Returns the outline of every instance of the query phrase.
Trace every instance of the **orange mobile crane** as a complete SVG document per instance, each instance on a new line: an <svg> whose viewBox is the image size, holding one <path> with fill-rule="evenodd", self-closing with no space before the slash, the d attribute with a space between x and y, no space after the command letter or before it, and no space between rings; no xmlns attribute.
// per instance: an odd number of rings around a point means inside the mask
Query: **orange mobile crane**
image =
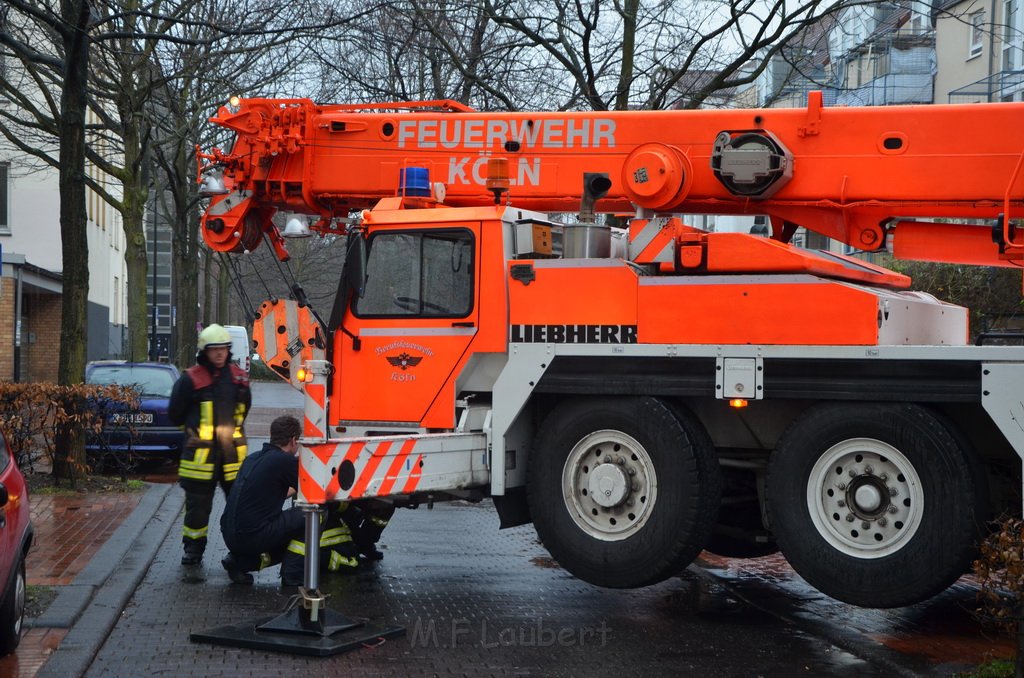
<svg viewBox="0 0 1024 678"><path fill-rule="evenodd" d="M1024 258L1023 104L826 109L815 92L804 109L524 113L481 113L449 101L368 105L319 105L307 100L235 99L211 120L236 133L233 149L199 154L201 183L214 196L201 222L205 242L222 253L250 251L266 240L280 259L288 259L283 235L316 233L348 237L337 298L326 322L302 298L262 303L253 338L264 361L305 393L305 428L300 467L300 498L311 511L330 501L378 497L402 506L453 498L492 498L504 526L533 522L545 546L565 569L588 582L609 587L643 587L679 572L704 548L726 555L751 557L779 549L802 577L830 596L864 606L899 606L922 600L949 586L968 566L987 517L1020 503L1020 461L1024 453L1024 347L969 345L967 310L909 290L910 279L860 259L788 244L800 226L868 252L889 249L899 258L1020 267ZM686 225L679 214L766 215L771 236L707 232ZM597 224L595 212L629 216L623 230ZM569 211L580 216L562 224L550 215Z"/></svg>

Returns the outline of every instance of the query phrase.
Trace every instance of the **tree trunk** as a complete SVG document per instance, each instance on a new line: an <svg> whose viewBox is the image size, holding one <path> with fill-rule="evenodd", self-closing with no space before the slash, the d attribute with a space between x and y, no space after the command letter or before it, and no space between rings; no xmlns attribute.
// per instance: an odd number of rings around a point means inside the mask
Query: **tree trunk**
<svg viewBox="0 0 1024 678"><path fill-rule="evenodd" d="M174 238L174 254L176 264L174 268L175 284L176 324L175 326L177 351L176 358L177 365L184 367L191 365L196 355L197 337L196 327L198 319L198 290L199 270L195 237L189 241L183 238ZM177 215L181 222L188 224L191 232L198 233L198 225L193 211Z"/></svg>
<svg viewBox="0 0 1024 678"><path fill-rule="evenodd" d="M145 225L145 212L148 190L145 172L133 170L143 162L139 128L129 120L123 128L124 150L123 202L122 220L126 243L124 253L127 272L127 321L129 333L128 359L132 361L144 361L149 358L148 341L149 317L147 310L151 298L147 291L147 285L149 281Z"/></svg>
<svg viewBox="0 0 1024 678"><path fill-rule="evenodd" d="M623 21L622 54L621 67L614 107L618 110L628 110L630 89L634 76L635 45L636 33L636 19L640 0L625 0L621 13Z"/></svg>
<svg viewBox="0 0 1024 678"><path fill-rule="evenodd" d="M61 342L58 366L58 382L64 386L83 382L86 358L89 278L86 200L85 195L85 136L86 85L88 68L88 27L90 15L89 0L61 0L61 15L64 21L63 34L65 63L61 103L60 167L59 174L60 218L63 273ZM57 444L53 470L55 475L73 480L84 473L85 465L84 441L79 430L66 430Z"/></svg>

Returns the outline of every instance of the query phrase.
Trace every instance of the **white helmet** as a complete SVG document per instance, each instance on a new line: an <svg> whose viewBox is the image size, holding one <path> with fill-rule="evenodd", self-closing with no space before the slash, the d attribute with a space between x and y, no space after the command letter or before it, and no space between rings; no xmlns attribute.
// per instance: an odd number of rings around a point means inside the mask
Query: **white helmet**
<svg viewBox="0 0 1024 678"><path fill-rule="evenodd" d="M198 337L198 350L203 352L206 348L225 346L230 348L232 341L230 335L224 327L218 324L211 324L202 330Z"/></svg>

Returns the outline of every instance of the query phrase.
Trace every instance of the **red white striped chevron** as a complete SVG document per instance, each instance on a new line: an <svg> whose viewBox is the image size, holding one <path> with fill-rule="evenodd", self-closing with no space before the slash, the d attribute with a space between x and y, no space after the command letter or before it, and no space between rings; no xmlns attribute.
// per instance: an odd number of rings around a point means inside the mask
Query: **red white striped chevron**
<svg viewBox="0 0 1024 678"><path fill-rule="evenodd" d="M643 219L635 219L631 222L628 234L629 245L628 249L629 257L632 261L642 264L651 263L670 263L674 261L674 242L676 233L675 220L667 218L654 218L649 220Z"/></svg>
<svg viewBox="0 0 1024 678"><path fill-rule="evenodd" d="M309 383L304 386L304 417L303 436L308 439L315 439L322 440L327 438L327 416L326 383Z"/></svg>
<svg viewBox="0 0 1024 678"><path fill-rule="evenodd" d="M487 439L484 433L445 433L420 435L333 439L317 445L305 440L300 453L299 486L300 499L306 503L321 504L331 501L375 497L399 496L457 487L466 488L486 485L489 481L486 459Z"/></svg>

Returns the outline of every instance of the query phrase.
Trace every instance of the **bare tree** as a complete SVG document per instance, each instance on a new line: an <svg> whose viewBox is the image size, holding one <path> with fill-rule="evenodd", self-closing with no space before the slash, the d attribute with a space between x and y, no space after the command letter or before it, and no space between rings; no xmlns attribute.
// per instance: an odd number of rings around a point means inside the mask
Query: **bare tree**
<svg viewBox="0 0 1024 678"><path fill-rule="evenodd" d="M249 0L220 8L211 0L97 0L75 3L63 0L60 15L45 4L10 1L0 34L0 45L17 60L19 78L0 81L0 99L14 104L0 111L0 131L22 152L80 182L85 184L121 213L127 244L129 357L142 360L147 352L146 332L147 266L143 218L150 179L147 163L154 138L149 103L155 91L166 91L179 75L196 81L222 63L243 67L256 59L237 59L238 54L251 53L277 65L280 76L282 62L270 54L289 42L344 23L348 18L315 0L289 3ZM64 268L66 305L73 302L80 311L65 310L62 350L81 353L61 369L62 379L80 381L84 370L87 284L84 196L81 209L62 199L62 208L80 216L79 233L64 233L65 257ZM64 147L77 140L65 104L87 103L99 123L89 127L85 151L90 162L116 181L116 189L83 172L72 171L63 157ZM192 54L206 53L207 62L184 61L181 66L196 70L179 74L154 68L157 47L166 43L196 47ZM71 10L80 10L88 23L80 26L67 19ZM235 71L236 80L244 85L259 81ZM185 163L184 155L179 153L176 171L182 177ZM201 124L186 135L195 144ZM66 58L72 45L78 50L75 60ZM189 239L179 261L187 259ZM195 215L184 222L198 223ZM185 215L184 205L175 215ZM93 68L88 67L91 52Z"/></svg>
<svg viewBox="0 0 1024 678"><path fill-rule="evenodd" d="M263 30L250 29L228 41L220 41L220 26L229 25L237 14L237 6L205 1L192 7L186 17L172 29L175 39L163 41L155 51L151 67L156 86L146 115L153 125L153 157L159 168L158 190L173 229L173 276L177 321L175 327L176 363L188 364L195 354L200 280L213 271L216 255L203 246L198 233L202 198L197 189L195 147L207 149L228 140L224 129L210 125L207 120L232 95L286 87L303 67L304 42L324 26L302 27L307 16L326 16L330 22L342 22L340 15L316 11L312 2L283 14L283 5L273 2L262 15ZM285 31L273 27L291 25L295 30ZM200 276L200 256L207 265ZM212 321L207 307L203 323ZM215 318L224 321L223 313Z"/></svg>
<svg viewBox="0 0 1024 678"><path fill-rule="evenodd" d="M752 0L708 0L696 2L669 0L645 5L637 0L483 0L397 0L377 9L342 33L325 34L312 50L323 70L325 87L316 93L319 98L350 101L455 99L483 110L558 110L699 107L721 92L752 83L787 45L847 6L879 4L877 0L805 0L795 3L765 3Z"/></svg>
<svg viewBox="0 0 1024 678"><path fill-rule="evenodd" d="M321 87L312 93L316 99L357 102L378 101L413 101L451 99L483 109L517 110L538 93L548 91L550 84L542 75L549 67L550 57L531 47L525 39L503 30L495 24L481 3L470 0L404 0L381 5L352 23L345 32L324 34L310 46L310 53L319 67Z"/></svg>

